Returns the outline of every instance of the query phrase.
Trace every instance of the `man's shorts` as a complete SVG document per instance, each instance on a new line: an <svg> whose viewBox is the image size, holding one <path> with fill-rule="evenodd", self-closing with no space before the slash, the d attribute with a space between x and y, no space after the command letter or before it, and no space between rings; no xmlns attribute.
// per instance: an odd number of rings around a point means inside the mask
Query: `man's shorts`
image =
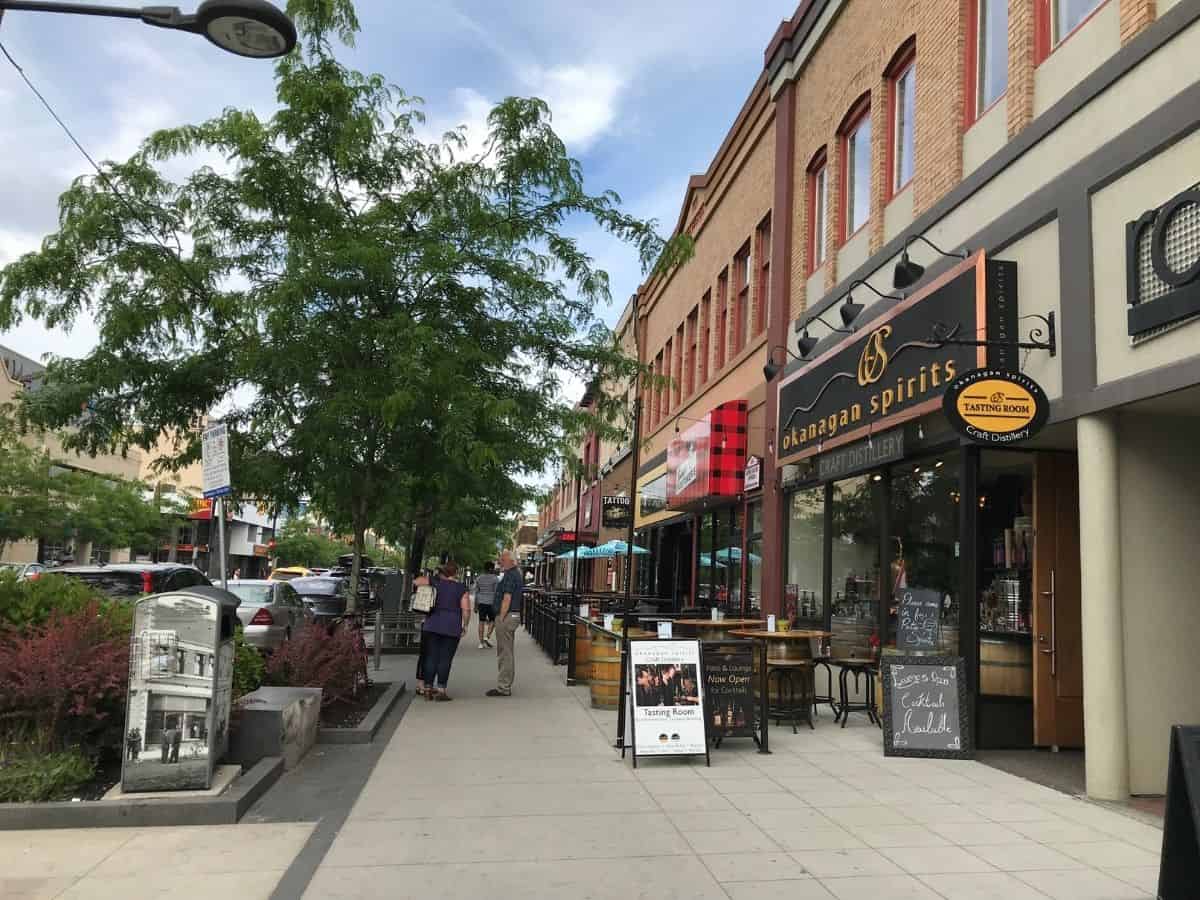
<svg viewBox="0 0 1200 900"><path fill-rule="evenodd" d="M477 609L481 622L495 622L495 614L494 607L490 604L478 604Z"/></svg>

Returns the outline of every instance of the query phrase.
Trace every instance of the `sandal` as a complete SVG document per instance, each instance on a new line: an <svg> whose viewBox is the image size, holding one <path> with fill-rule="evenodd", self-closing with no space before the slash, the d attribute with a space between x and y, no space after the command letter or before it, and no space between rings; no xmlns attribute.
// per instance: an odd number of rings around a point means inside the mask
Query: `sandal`
<svg viewBox="0 0 1200 900"><path fill-rule="evenodd" d="M432 698L437 702L448 702L454 699L443 692L439 692Z"/></svg>

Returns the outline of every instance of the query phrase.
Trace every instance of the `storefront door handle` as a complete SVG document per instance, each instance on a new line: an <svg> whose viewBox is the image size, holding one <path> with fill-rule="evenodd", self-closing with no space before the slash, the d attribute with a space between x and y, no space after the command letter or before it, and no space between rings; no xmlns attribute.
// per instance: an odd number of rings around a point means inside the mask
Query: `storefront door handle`
<svg viewBox="0 0 1200 900"><path fill-rule="evenodd" d="M1051 657L1051 677L1056 677L1056 608L1055 585L1055 569L1050 569L1050 590L1041 592L1042 596L1048 597L1050 601L1050 647L1046 649L1040 649L1040 652ZM1046 641L1044 635L1040 635L1038 639L1042 642Z"/></svg>

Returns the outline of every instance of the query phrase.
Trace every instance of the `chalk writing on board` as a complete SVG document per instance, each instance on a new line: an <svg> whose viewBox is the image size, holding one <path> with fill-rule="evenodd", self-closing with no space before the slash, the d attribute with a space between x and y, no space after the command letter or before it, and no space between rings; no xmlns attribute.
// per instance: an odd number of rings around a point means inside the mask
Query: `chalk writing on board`
<svg viewBox="0 0 1200 900"><path fill-rule="evenodd" d="M941 600L940 592L926 589L915 588L898 591L896 595L899 619L897 633L897 648L903 650L933 650L937 648L940 624Z"/></svg>
<svg viewBox="0 0 1200 900"><path fill-rule="evenodd" d="M964 715L964 667L960 657L918 657L884 657L882 662L884 698L885 753L889 755L958 755L971 745L964 739L969 727Z"/></svg>

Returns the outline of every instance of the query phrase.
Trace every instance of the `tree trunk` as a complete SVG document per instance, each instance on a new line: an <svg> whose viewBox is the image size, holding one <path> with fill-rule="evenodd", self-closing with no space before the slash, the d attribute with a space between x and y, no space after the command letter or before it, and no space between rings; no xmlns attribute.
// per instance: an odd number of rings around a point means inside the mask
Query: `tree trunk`
<svg viewBox="0 0 1200 900"><path fill-rule="evenodd" d="M414 527L407 555L407 572L414 577L420 574L427 538L427 531L424 525L418 523Z"/></svg>
<svg viewBox="0 0 1200 900"><path fill-rule="evenodd" d="M361 570L361 561L364 549L366 525L359 516L355 516L353 549L354 553L350 577L350 597L347 603L347 614L357 612L358 600L358 587Z"/></svg>

